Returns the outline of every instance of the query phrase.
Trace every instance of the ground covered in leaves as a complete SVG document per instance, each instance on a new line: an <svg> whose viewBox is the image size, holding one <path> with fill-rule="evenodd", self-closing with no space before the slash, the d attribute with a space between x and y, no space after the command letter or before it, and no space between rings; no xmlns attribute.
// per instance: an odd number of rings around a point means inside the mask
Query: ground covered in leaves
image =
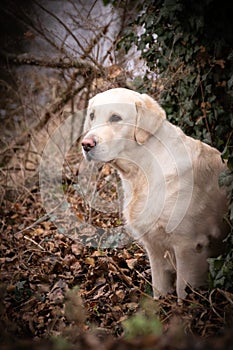
<svg viewBox="0 0 233 350"><path fill-rule="evenodd" d="M51 215L46 214L42 204L38 186L36 185L14 196L13 200L7 192L3 201L1 211L1 282L0 286L1 300L0 314L1 313L1 349L40 349L156 349L233 349L233 337L231 333L233 317L233 294L222 290L204 291L190 291L186 301L178 306L175 294L155 302L151 296L150 267L143 248L135 242L130 242L126 245L104 248L100 246L88 245L77 239L77 235L67 235L65 231L57 228ZM67 176L64 190L69 196L69 201L76 210L76 215L84 221L90 221L90 208L85 210L87 203L83 203L74 187L72 176ZM97 210L91 213L96 229L94 236L112 225L123 231L122 219L117 212L111 211L111 215L104 215ZM100 196L107 197L113 204L117 189L100 179L105 189ZM102 171L104 177L112 175L112 170L106 168Z"/></svg>

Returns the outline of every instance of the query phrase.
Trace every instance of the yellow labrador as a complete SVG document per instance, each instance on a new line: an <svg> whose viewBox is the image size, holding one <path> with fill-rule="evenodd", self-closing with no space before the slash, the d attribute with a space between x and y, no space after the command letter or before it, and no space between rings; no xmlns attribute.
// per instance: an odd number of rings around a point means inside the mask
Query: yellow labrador
<svg viewBox="0 0 233 350"><path fill-rule="evenodd" d="M117 168L121 177L124 191L124 214L128 226L134 238L142 242L148 254L152 273L152 280L154 297L158 298L165 295L173 290L175 285L178 298L183 299L186 295L185 287L188 285L194 288L206 284L208 268L207 258L218 254L222 246L222 240L226 232L223 220L223 215L227 209L226 192L218 186L218 178L220 173L225 167L217 150L184 134L181 129L171 124L166 118L165 112L156 101L147 95L121 88L116 88L98 94L90 100L84 127L85 136L82 141L83 154L87 160L109 162Z"/></svg>

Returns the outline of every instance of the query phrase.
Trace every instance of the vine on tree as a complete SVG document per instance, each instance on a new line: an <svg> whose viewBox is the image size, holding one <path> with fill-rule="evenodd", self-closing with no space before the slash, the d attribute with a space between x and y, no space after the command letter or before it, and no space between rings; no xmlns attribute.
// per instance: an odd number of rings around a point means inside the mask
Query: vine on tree
<svg viewBox="0 0 233 350"><path fill-rule="evenodd" d="M224 0L220 2L213 0L196 1L180 0L157 0L151 1L147 0L141 5L138 17L126 29L118 44L118 48L124 48L126 52L135 44L141 52L141 57L146 61L148 69L140 84L135 80L135 89L142 92L146 92L157 98L166 111L169 120L181 127L186 134L203 141L219 149L222 153L223 160L227 162L228 170L220 176L220 185L227 187L230 201L229 214L226 219L229 224L228 250L224 256L210 260L210 271L211 283L213 287L232 287L233 266L232 262L233 240L233 115L233 23L232 19L233 9L233 4Z"/></svg>

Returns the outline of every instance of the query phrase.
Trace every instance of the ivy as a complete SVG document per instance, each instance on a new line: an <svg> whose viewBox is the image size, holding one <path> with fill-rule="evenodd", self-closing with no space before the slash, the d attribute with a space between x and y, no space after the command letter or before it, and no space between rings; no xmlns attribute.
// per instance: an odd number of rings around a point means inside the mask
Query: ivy
<svg viewBox="0 0 233 350"><path fill-rule="evenodd" d="M143 78L143 85L134 84L136 89L145 91L158 99L166 111L169 120L182 128L185 133L216 147L222 152L222 156L228 165L228 171L221 179L221 184L229 187L230 202L228 220L230 234L228 240L228 250L224 256L210 262L211 278L219 282L211 284L228 288L230 283L226 273L233 277L233 265L230 261L232 257L233 245L233 207L232 186L233 178L232 174L233 168L233 37L233 3L225 0L220 1L214 0L157 0L151 1L147 0L142 3L138 16L129 26L121 39L118 45L128 51L133 44L140 50L142 58L147 62L148 70ZM135 27L144 28L141 35L135 34Z"/></svg>

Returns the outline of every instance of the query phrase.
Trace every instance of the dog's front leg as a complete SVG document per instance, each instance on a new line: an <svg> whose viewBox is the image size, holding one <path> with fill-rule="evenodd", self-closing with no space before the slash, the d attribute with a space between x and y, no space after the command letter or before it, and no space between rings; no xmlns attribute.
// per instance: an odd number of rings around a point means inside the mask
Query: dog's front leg
<svg viewBox="0 0 233 350"><path fill-rule="evenodd" d="M153 246L147 246L146 248L151 268L152 281L153 293L154 299L159 299L159 297L166 295L174 290L174 270L172 269L172 265L165 251L157 247Z"/></svg>

